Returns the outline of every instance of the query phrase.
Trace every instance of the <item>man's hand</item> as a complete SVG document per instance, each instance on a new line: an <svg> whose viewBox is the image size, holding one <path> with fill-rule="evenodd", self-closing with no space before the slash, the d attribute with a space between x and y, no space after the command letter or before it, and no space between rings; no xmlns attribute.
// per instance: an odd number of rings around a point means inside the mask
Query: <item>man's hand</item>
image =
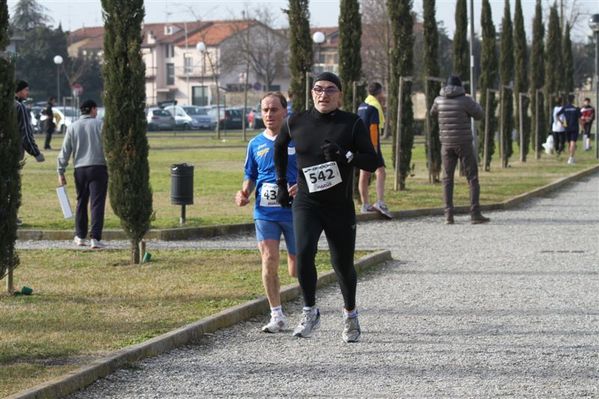
<svg viewBox="0 0 599 399"><path fill-rule="evenodd" d="M291 199L287 185L287 181L284 179L279 179L281 180L277 180L277 184L278 188L277 193L277 203L283 207L291 207Z"/></svg>
<svg viewBox="0 0 599 399"><path fill-rule="evenodd" d="M45 160L45 159L44 155L40 152L37 156L35 156L36 161L39 162L44 162Z"/></svg>
<svg viewBox="0 0 599 399"><path fill-rule="evenodd" d="M241 207L246 205L250 203L249 197L249 193L243 190L239 190L236 194L235 199L236 204Z"/></svg>
<svg viewBox="0 0 599 399"><path fill-rule="evenodd" d="M335 143L325 140L325 144L321 146L324 156L326 161L335 161L341 163L348 163L344 155L344 151Z"/></svg>
<svg viewBox="0 0 599 399"><path fill-rule="evenodd" d="M298 190L298 186L299 185L295 184L291 186L290 186L288 191L289 191L290 196L294 198L296 195Z"/></svg>
<svg viewBox="0 0 599 399"><path fill-rule="evenodd" d="M63 175L59 175L58 178L58 182L59 186L63 186L67 184L66 177Z"/></svg>

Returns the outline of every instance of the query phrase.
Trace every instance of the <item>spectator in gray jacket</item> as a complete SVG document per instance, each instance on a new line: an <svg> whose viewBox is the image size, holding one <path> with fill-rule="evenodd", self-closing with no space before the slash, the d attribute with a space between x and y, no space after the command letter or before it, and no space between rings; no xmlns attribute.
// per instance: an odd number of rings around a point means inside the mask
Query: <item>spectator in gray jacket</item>
<svg viewBox="0 0 599 399"><path fill-rule="evenodd" d="M77 202L75 219L76 233L74 240L75 244L81 246L87 245L86 239L88 231L88 202L91 202L91 219L90 244L92 249L100 249L106 246L101 242L104 220L104 216L108 182L108 175L102 140L102 122L96 119L97 113L97 104L91 100L86 100L80 107L82 114L81 118L68 127L57 159L59 179L59 185L66 185L65 171L72 154L73 159L75 184L77 193Z"/></svg>
<svg viewBox="0 0 599 399"><path fill-rule="evenodd" d="M441 152L443 166L444 170L443 181L445 208L445 224L454 224L453 190L455 169L459 159L464 165L467 180L469 184L471 205L470 212L472 225L491 221L481 214L479 201L480 189L478 178L478 168L477 159L474 148L471 126L471 118L478 120L484 118L484 113L480 105L473 100L470 96L466 96L460 79L456 76L450 76L446 86L441 89L440 96L436 97L430 111L431 116L438 116L440 141L442 145Z"/></svg>

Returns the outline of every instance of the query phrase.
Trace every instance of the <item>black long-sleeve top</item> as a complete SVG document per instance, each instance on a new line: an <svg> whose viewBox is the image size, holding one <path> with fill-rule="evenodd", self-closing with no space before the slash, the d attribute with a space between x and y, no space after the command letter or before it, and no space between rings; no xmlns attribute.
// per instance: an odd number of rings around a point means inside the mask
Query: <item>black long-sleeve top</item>
<svg viewBox="0 0 599 399"><path fill-rule="evenodd" d="M308 200L324 205L333 205L348 203L352 203L353 179L353 167L373 172L377 169L378 159L365 126L358 116L352 113L338 110L323 115L314 108L291 116L284 124L276 139L274 157L276 171L279 178L286 176L288 157L288 143L293 139L295 143L296 155L298 170L298 192L295 201ZM337 162L341 179L340 183L322 191L310 192L304 170L310 167L327 163L324 156L322 148L326 141L336 143L342 150L342 155L345 156L347 151L351 151L353 158L349 164L345 162Z"/></svg>
<svg viewBox="0 0 599 399"><path fill-rule="evenodd" d="M26 106L21 102L23 101L15 98L15 106L18 125L21 136L22 147L20 150L20 159L23 159L25 151L35 157L40 156L40 151L35 141L33 130L30 118L30 113Z"/></svg>

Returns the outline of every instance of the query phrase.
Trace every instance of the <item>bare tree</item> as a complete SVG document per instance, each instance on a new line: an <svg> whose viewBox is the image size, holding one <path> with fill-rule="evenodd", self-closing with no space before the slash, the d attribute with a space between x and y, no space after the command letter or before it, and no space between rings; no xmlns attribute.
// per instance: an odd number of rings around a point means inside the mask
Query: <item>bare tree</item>
<svg viewBox="0 0 599 399"><path fill-rule="evenodd" d="M232 72L244 66L248 65L259 81L264 83L265 90L269 90L277 77L282 77L285 69L286 53L288 46L288 39L274 28L276 19L270 9L264 6L252 12L244 12L242 23L234 24L234 33L223 48L221 55L221 67L224 72Z"/></svg>
<svg viewBox="0 0 599 399"><path fill-rule="evenodd" d="M385 88L389 80L390 50L391 45L389 20L385 0L362 0L361 5L363 30L362 37L362 51L363 73L368 81L380 81Z"/></svg>

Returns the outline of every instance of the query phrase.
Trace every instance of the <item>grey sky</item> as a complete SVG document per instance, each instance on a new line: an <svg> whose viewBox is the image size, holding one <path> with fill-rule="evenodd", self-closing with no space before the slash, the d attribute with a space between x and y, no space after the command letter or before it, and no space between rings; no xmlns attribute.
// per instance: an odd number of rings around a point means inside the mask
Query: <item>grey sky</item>
<svg viewBox="0 0 599 399"><path fill-rule="evenodd" d="M235 16L240 17L243 9L253 10L259 5L268 5L277 17L277 24L282 27L287 25L286 16L280 12L281 8L285 8L288 4L287 0L256 1L238 0L221 1L201 0L146 0L146 22L180 21L200 19L226 19ZM55 23L61 22L65 30L74 30L84 26L97 26L102 24L101 5L100 0L81 0L75 1L53 0L37 0L48 9L51 17ZM339 10L339 0L310 0L311 26L333 26L337 25ZM585 35L590 34L587 22L589 14L599 13L599 2L595 0L564 0L564 4L571 4L575 2L586 15L582 17L575 29L573 36L579 40L584 39ZM454 20L455 0L437 0L437 19L441 21L451 35L454 29ZM534 0L522 0L527 35L530 39L531 20L534 14ZM504 0L491 0L493 16L497 30L499 30L504 6ZM474 0L476 29L479 32L480 10L480 0ZM422 0L414 0L414 9L418 14L422 14ZM8 4L11 10L18 0L8 0ZM544 5L548 8L549 0L543 0ZM509 1L513 9L514 0Z"/></svg>

